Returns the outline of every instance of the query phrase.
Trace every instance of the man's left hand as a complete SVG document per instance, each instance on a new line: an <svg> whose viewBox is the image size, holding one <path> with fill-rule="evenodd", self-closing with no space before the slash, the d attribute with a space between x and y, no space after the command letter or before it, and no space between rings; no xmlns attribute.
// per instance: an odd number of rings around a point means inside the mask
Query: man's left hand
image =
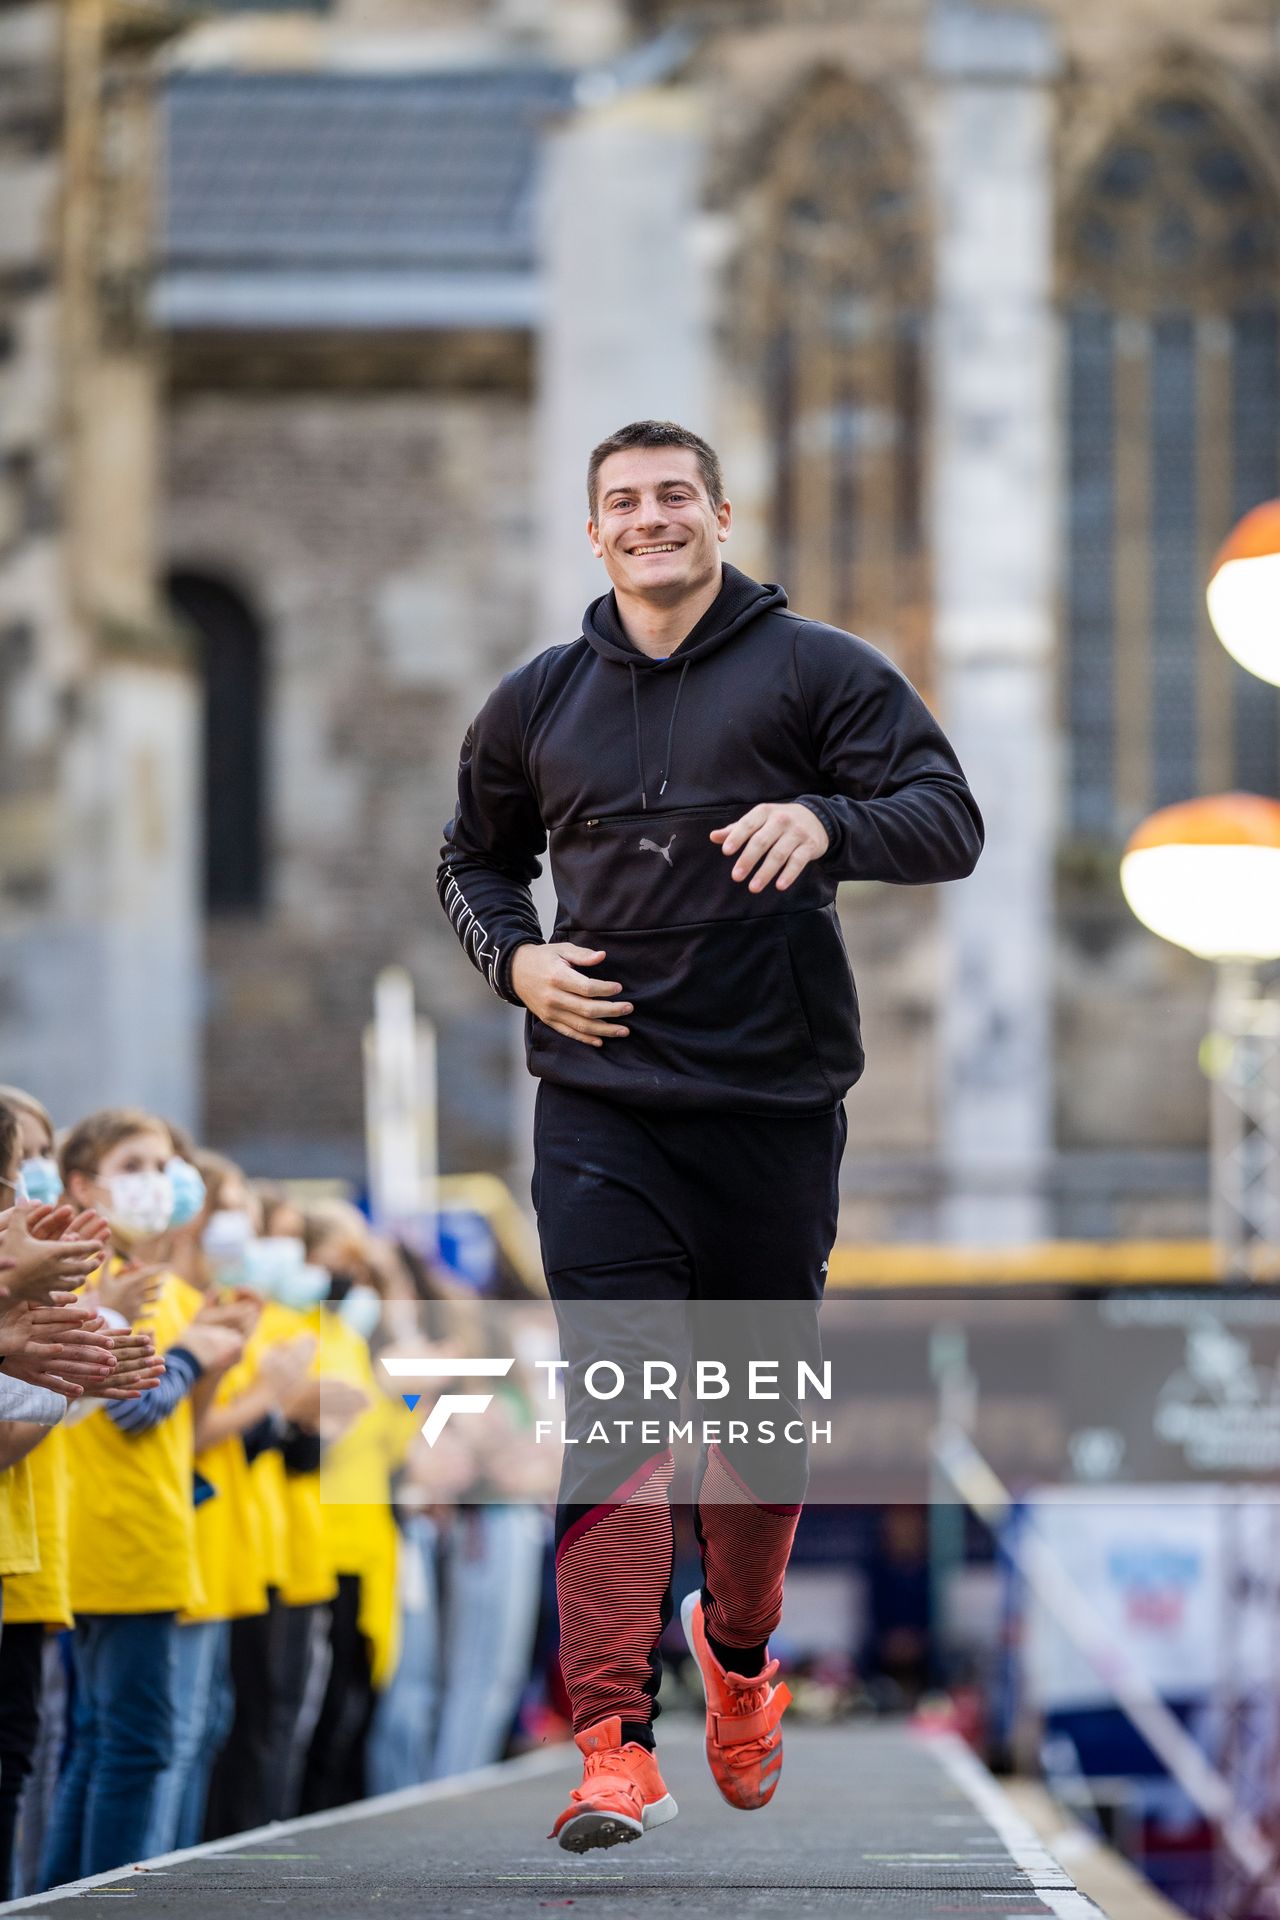
<svg viewBox="0 0 1280 1920"><path fill-rule="evenodd" d="M726 855L738 854L731 877L738 882L753 874L748 891L759 893L776 879L778 891L786 890L810 861L823 857L829 847L829 837L817 816L807 807L797 803L763 803L754 807L729 826L712 830L710 837Z"/></svg>

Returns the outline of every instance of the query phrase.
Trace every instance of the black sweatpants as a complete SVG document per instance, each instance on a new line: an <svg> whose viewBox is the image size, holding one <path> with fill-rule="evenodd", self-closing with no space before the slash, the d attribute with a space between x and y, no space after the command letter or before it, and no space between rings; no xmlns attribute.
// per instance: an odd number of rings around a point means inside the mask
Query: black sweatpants
<svg viewBox="0 0 1280 1920"><path fill-rule="evenodd" d="M280 1816L275 1810L280 1784L274 1737L283 1712L280 1694L284 1665L280 1649L282 1607L277 1593L270 1592L268 1611L238 1619L230 1623L229 1654L234 1703L233 1724L212 1771L203 1838L210 1840L249 1830Z"/></svg>
<svg viewBox="0 0 1280 1920"><path fill-rule="evenodd" d="M365 1743L377 1701L371 1677L372 1648L359 1628L360 1577L345 1573L338 1575L338 1593L328 1607L330 1667L321 1709L308 1749L302 1781L301 1812L310 1814L365 1798Z"/></svg>
<svg viewBox="0 0 1280 1920"><path fill-rule="evenodd" d="M0 1634L0 1900L8 1900L12 1895L13 1853L19 1802L30 1768L40 1729L41 1678L45 1628L40 1623L8 1624Z"/></svg>
<svg viewBox="0 0 1280 1920"><path fill-rule="evenodd" d="M678 1411L637 1397L645 1360L670 1360L681 1378L698 1357L714 1358L729 1340L737 1363L728 1373L740 1385L746 1359L779 1362L776 1401L686 1406L696 1419L715 1414L730 1437L732 1416L767 1414L780 1424L801 1413L792 1368L797 1358L820 1364L817 1315L838 1217L838 1171L848 1129L843 1106L816 1115L783 1117L627 1108L543 1081L536 1096L533 1195L548 1286L555 1304L564 1359L566 1445L557 1504L556 1568L561 1627L561 1664L577 1730L618 1714L625 1738L652 1744L660 1666L659 1643L671 1614L673 1449L645 1432L644 1423ZM760 1651L780 1619L783 1580L807 1479L807 1445L763 1448L728 1440L700 1447L692 1488L695 1526L703 1558L702 1598L708 1634L724 1649L743 1649L743 1672L758 1669ZM618 1368L624 1390L603 1405L586 1391L586 1368L602 1358ZM611 1435L603 1449L583 1442L602 1417ZM607 1370L596 1382L610 1388L620 1376ZM716 1303L751 1303L718 1313ZM652 1303L638 1314L625 1303Z"/></svg>

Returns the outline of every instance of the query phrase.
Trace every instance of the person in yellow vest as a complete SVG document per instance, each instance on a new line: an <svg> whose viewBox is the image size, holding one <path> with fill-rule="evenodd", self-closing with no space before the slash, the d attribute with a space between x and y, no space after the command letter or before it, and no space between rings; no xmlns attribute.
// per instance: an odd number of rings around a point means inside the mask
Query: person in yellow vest
<svg viewBox="0 0 1280 1920"><path fill-rule="evenodd" d="M65 1481L57 1469L62 1461L61 1432L57 1424L31 1429L6 1420L0 1428L0 1575L4 1576L5 1629L0 1635L0 1901L12 1896L13 1849L19 1799L39 1732L43 1645L42 1612L42 1593L49 1595L48 1612L62 1625L70 1625L69 1607L65 1603ZM22 1182L30 1137L53 1148L52 1124L42 1108L30 1115L10 1096L0 1108L0 1157L6 1177ZM14 1189L14 1200L29 1198L24 1184Z"/></svg>
<svg viewBox="0 0 1280 1920"><path fill-rule="evenodd" d="M307 1211L308 1257L330 1273L329 1298L313 1312L323 1371L359 1390L368 1401L364 1411L326 1448L320 1477L324 1540L339 1589L328 1611L329 1675L319 1715L308 1746L301 1787L300 1811L317 1811L363 1797L366 1791L365 1750L378 1692L387 1684L398 1656L399 1613L397 1585L399 1541L391 1501L391 1477L413 1435L402 1404L382 1392L374 1373L368 1344L381 1316L381 1295L375 1281L368 1223L354 1206L328 1200Z"/></svg>
<svg viewBox="0 0 1280 1920"><path fill-rule="evenodd" d="M19 1805L41 1731L46 1646L56 1649L55 1632L71 1625L67 1579L65 1434L61 1425L48 1429L31 1449L27 1461L35 1531L36 1563L6 1578L6 1619L0 1641L0 1898L13 1897L14 1851ZM19 1446L28 1439L21 1427L7 1427ZM5 1436L0 1434L0 1460L5 1459ZM10 1467L0 1478L11 1479L14 1469Z"/></svg>
<svg viewBox="0 0 1280 1920"><path fill-rule="evenodd" d="M178 1629L179 1664L190 1647L199 1655L187 1702L179 1711L178 1755L161 1788L152 1851L196 1843L209 1825L211 1836L261 1823L265 1815L267 1749L273 1697L269 1605L279 1577L282 1467L279 1450L285 1429L285 1411L308 1370L316 1346L294 1315L282 1321L256 1287L252 1252L259 1246L257 1204L240 1169L222 1156L205 1151L194 1155L205 1203L185 1233L179 1255L185 1275L209 1297L232 1301L246 1314L247 1342L243 1359L225 1374L196 1424L196 1470L217 1494L197 1507L196 1532L204 1599L188 1609ZM211 1774L225 1790L210 1792Z"/></svg>
<svg viewBox="0 0 1280 1920"><path fill-rule="evenodd" d="M40 1420L0 1419L0 1549L10 1576L5 1584L5 1630L0 1638L0 1900L13 1894L13 1850L19 1803L41 1729L46 1628L71 1625L66 1582L66 1477L62 1426ZM77 1417L83 1405L86 1384L121 1399L137 1395L158 1380L162 1368L149 1338L107 1333L102 1317L61 1298L47 1308L25 1302L0 1314L0 1349L18 1348L25 1382L46 1380L41 1396L48 1416ZM56 1213L62 1182L41 1184L39 1176L54 1147L51 1117L39 1102L20 1089L0 1086L0 1184L26 1212L27 1223L46 1215L39 1232L55 1232L61 1219L72 1237L107 1234L106 1222L92 1214ZM33 1522L35 1558L16 1544ZM86 1353L100 1355L94 1366L85 1364ZM109 1354L116 1363L103 1375Z"/></svg>
<svg viewBox="0 0 1280 1920"><path fill-rule="evenodd" d="M163 1269L164 1236L173 1212L172 1140L163 1122L138 1109L116 1108L95 1113L72 1129L60 1147L60 1171L72 1205L98 1207L111 1224L114 1255L98 1277L95 1292L117 1317L138 1318L150 1329L167 1365L162 1381L132 1402L107 1404L68 1432L70 1600L74 1614L75 1699L71 1755L59 1783L42 1866L45 1887L143 1858L146 1850L156 1785L173 1755L174 1652L177 1615L199 1597L193 1498L193 1401L209 1399L221 1374L240 1357L244 1340L196 1290Z"/></svg>
<svg viewBox="0 0 1280 1920"><path fill-rule="evenodd" d="M41 1557L36 1501L40 1490L27 1456L35 1440L54 1430L65 1412L67 1399L53 1391L14 1381L0 1385L0 1581L7 1618L0 1627L0 1799L0 1901L9 1899L18 1795L38 1730L39 1659L21 1625L14 1618L16 1597L22 1578L39 1576Z"/></svg>
<svg viewBox="0 0 1280 1920"><path fill-rule="evenodd" d="M232 1733L214 1768L205 1834L210 1839L296 1811L303 1754L309 1731L302 1714L337 1582L326 1545L320 1494L321 1422L327 1445L369 1404L366 1392L333 1374L331 1357L320 1352L318 1303L329 1289L329 1274L307 1262L302 1215L278 1189L232 1185L220 1189L227 1210L211 1218L207 1236L245 1285L263 1297L263 1313L248 1358L256 1358L261 1376L273 1375L286 1361L291 1377L286 1393L277 1388L274 1443L256 1451L251 1468L263 1505L269 1614L244 1621L234 1630L235 1710ZM253 1413L251 1387L234 1413L239 1421ZM271 1381L263 1378L257 1390L268 1393ZM293 1373L306 1357L301 1379Z"/></svg>

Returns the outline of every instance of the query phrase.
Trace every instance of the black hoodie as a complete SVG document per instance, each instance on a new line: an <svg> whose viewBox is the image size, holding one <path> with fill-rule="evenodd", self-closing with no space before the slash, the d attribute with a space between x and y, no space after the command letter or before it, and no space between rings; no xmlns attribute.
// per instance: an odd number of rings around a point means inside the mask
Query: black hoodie
<svg viewBox="0 0 1280 1920"><path fill-rule="evenodd" d="M589 606L581 638L543 653L502 680L467 733L461 757L457 811L447 828L436 880L441 901L468 956L500 995L518 1005L509 972L516 947L544 939L529 889L548 846L558 903L552 938L606 951L593 974L621 982L630 1033L593 1048L526 1014L526 1053L533 1075L632 1105L785 1114L832 1110L863 1070L857 1000L834 901L839 880L933 883L969 875L983 845L982 818L949 742L910 683L884 655L863 640L788 611L784 592L726 566L720 595L670 657L650 659L627 640L612 592ZM783 893L772 883L755 895L709 835L760 802L800 801L821 820L831 844Z"/></svg>

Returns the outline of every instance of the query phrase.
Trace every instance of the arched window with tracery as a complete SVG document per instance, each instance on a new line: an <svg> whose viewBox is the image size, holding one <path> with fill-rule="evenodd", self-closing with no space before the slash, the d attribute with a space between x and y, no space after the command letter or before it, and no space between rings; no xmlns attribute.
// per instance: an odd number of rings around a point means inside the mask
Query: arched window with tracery
<svg viewBox="0 0 1280 1920"><path fill-rule="evenodd" d="M816 77L792 105L767 155L760 224L752 235L746 300L762 379L771 480L768 523L768 567L799 611L857 632L890 653L917 682L928 679L928 635L922 463L925 256L913 154L898 114L880 94L835 74Z"/></svg>
<svg viewBox="0 0 1280 1920"><path fill-rule="evenodd" d="M1241 670L1217 643L1205 613L1204 586L1213 552L1240 513L1280 491L1280 211L1269 179L1216 106L1189 87L1169 85L1135 111L1091 167L1062 224L1067 466L1064 590L1064 706L1069 745L1069 814L1074 834L1113 842L1153 807L1232 786L1275 795L1280 771L1280 702L1275 691Z"/></svg>

